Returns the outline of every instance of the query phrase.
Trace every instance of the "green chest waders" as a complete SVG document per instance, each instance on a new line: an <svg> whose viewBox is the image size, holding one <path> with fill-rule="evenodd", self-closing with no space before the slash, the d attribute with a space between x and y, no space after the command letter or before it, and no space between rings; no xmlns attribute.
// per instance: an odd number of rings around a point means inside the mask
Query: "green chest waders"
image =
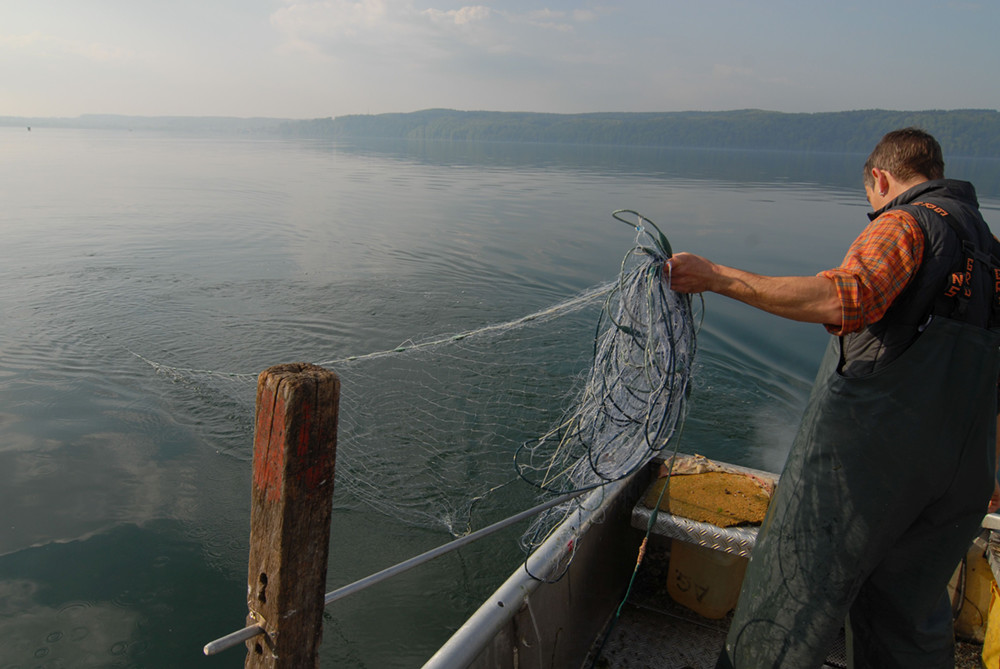
<svg viewBox="0 0 1000 669"><path fill-rule="evenodd" d="M846 378L838 374L839 340L833 339L824 358L806 410L750 561L720 667L808 669L821 666L849 611L855 631L855 658L878 658L858 661L854 667L946 667L953 652L949 616L942 623L931 623L947 583L979 527L994 485L994 443L1000 334L938 316L902 356L867 377Z"/></svg>

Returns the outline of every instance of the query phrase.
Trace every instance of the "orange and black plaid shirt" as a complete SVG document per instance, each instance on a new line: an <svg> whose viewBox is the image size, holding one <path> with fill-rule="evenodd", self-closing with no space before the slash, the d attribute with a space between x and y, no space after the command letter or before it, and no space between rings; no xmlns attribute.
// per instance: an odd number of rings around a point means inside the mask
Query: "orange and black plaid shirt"
<svg viewBox="0 0 1000 669"><path fill-rule="evenodd" d="M886 212L870 223L852 244L840 266L818 274L834 281L842 307L842 323L840 327L826 326L832 334L841 335L858 331L867 325L878 321L906 286L921 264L924 247L924 235L918 223L910 214L898 210Z"/></svg>

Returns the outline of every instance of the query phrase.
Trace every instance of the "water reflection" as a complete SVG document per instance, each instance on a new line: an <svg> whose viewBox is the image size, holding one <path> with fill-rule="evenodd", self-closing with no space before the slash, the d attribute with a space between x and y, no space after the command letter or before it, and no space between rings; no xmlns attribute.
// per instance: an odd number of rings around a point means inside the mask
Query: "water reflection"
<svg viewBox="0 0 1000 669"><path fill-rule="evenodd" d="M438 166L486 167L490 169L517 169L568 170L596 175L637 176L669 180L678 179L706 180L741 187L757 184L783 184L816 185L829 189L859 192L866 154L792 151L769 151L501 142L467 142L435 140L369 139L358 140L317 141L302 144L307 149L384 157ZM1000 197L1000 159L949 157L947 163L948 177L974 180L982 197Z"/></svg>
<svg viewBox="0 0 1000 669"><path fill-rule="evenodd" d="M193 639L221 637L236 620L223 620L215 613L222 607L235 611L243 605L245 582L208 565L200 545L186 538L181 524L159 520L142 526L124 525L86 539L50 544L0 557L0 635L4 640L0 666L145 667L175 668L184 666L235 667L244 664L240 654L205 659Z"/></svg>

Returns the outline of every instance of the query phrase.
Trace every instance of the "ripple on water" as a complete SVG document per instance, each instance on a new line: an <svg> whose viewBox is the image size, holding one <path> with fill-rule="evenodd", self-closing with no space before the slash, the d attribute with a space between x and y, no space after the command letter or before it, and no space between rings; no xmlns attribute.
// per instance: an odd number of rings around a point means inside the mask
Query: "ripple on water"
<svg viewBox="0 0 1000 669"><path fill-rule="evenodd" d="M0 667L96 667L119 666L116 657L127 655L134 657L136 649L131 647L128 640L135 627L135 615L104 605L97 605L88 601L71 601L56 608L35 604L23 609L17 617L0 618L0 636L3 640L3 654L8 663Z"/></svg>

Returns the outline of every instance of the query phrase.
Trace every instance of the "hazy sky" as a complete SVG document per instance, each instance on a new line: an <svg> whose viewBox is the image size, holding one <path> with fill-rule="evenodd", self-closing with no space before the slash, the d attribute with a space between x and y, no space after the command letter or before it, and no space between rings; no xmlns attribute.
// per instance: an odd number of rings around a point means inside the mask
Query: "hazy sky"
<svg viewBox="0 0 1000 669"><path fill-rule="evenodd" d="M876 108L902 110L974 108L1000 109L1000 3L996 0L561 0L337 0L4 0L0 5L0 116L74 116L85 113L258 116L313 118L358 113L406 112L433 107L478 110L566 112L721 110L755 108L791 112L833 111Z"/></svg>

